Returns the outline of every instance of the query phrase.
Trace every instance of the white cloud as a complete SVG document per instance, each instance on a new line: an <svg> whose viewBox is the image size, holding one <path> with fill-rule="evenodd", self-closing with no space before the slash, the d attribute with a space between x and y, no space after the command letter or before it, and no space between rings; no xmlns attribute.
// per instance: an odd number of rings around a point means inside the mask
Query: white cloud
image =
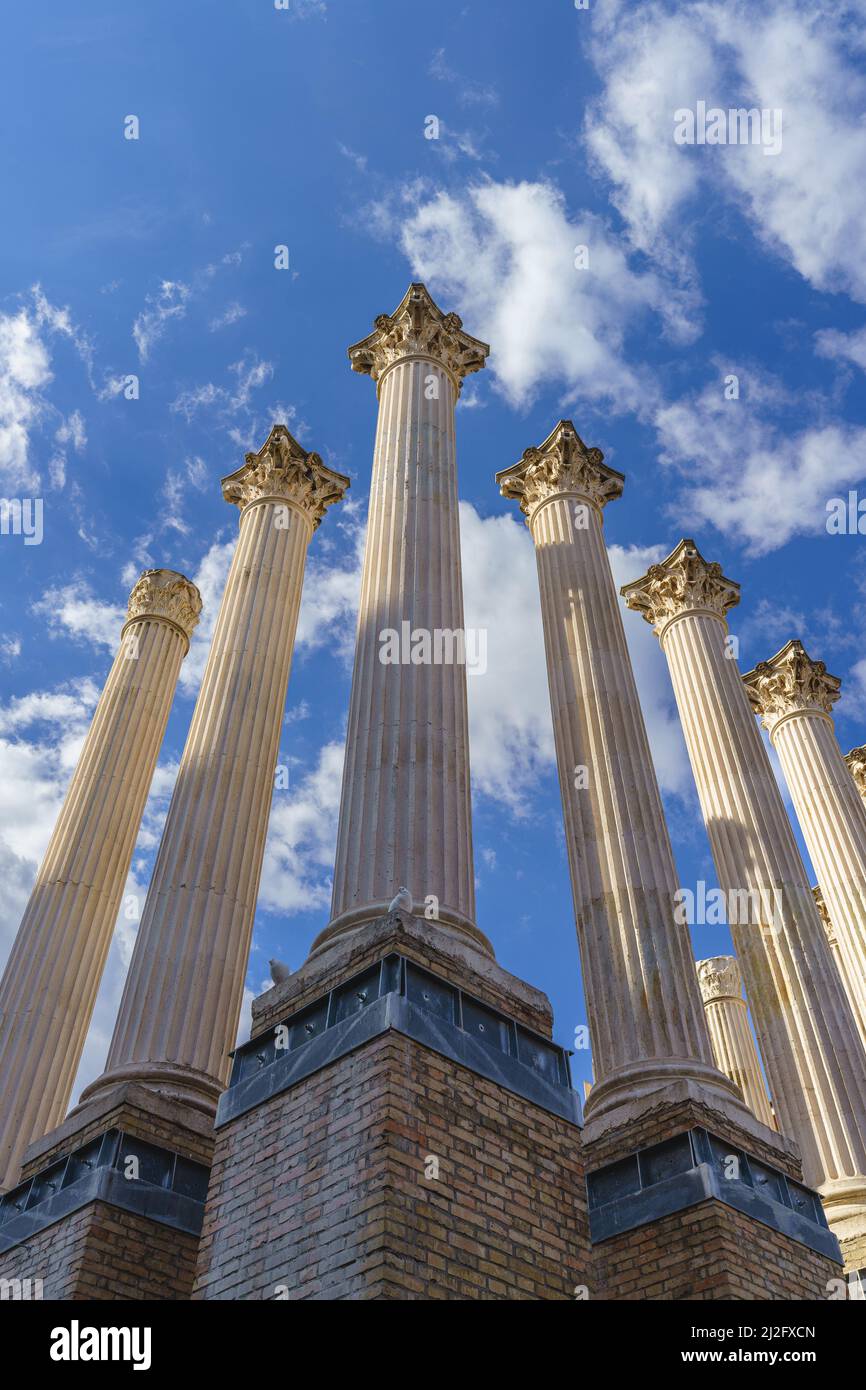
<svg viewBox="0 0 866 1390"><path fill-rule="evenodd" d="M336 526L343 542L339 553L333 544L317 547L308 560L296 639L296 646L312 651L325 645L345 663L350 663L354 652L356 620L359 601L366 530L366 520L362 519L359 502L348 499L340 506Z"/></svg>
<svg viewBox="0 0 866 1390"><path fill-rule="evenodd" d="M210 478L210 470L204 460L199 456L195 455L185 460L185 470L188 481L199 491L206 491L208 487Z"/></svg>
<svg viewBox="0 0 866 1390"><path fill-rule="evenodd" d="M211 319L209 327L211 332L215 332L222 328L233 324L246 316L247 310L237 302L233 300L222 313Z"/></svg>
<svg viewBox="0 0 866 1390"><path fill-rule="evenodd" d="M487 795L507 807L514 816L527 815L540 774L553 764L553 740L535 557L527 527L506 514L482 519L470 503L460 503L460 522L466 628L487 632L487 671L467 677L470 732L470 763L475 794Z"/></svg>
<svg viewBox="0 0 866 1390"><path fill-rule="evenodd" d="M457 99L463 106L490 107L498 105L500 96L492 86L475 82L453 69L447 60L444 48L440 48L434 52L427 71L433 78L457 89Z"/></svg>
<svg viewBox="0 0 866 1390"><path fill-rule="evenodd" d="M497 183L489 180L458 196L441 191L430 196L423 187L407 191L405 203L378 207L376 217L379 230L402 221L401 243L417 277L424 280L445 309L456 303L469 331L493 344L489 367L498 385L513 405L525 405L541 385L557 382L586 399L607 401L614 408L643 412L658 392L648 371L629 365L624 354L627 334L648 311L657 314L667 330L683 340L690 335L686 301L652 273L636 274L629 266L623 247L600 218L587 212L569 216L562 193L550 182ZM575 268L576 247L588 247L589 268Z"/></svg>
<svg viewBox="0 0 866 1390"><path fill-rule="evenodd" d="M185 317L191 292L190 286L178 281L163 280L157 294L145 296L145 307L134 321L132 333L141 361L145 362L149 357L153 346L162 338L170 321Z"/></svg>
<svg viewBox="0 0 866 1390"><path fill-rule="evenodd" d="M49 589L31 605L31 612L46 620L46 630L51 637L67 635L95 646L105 648L113 652L117 649L121 629L126 617L125 607L106 603L96 598L84 580L77 579L64 586Z"/></svg>
<svg viewBox="0 0 866 1390"><path fill-rule="evenodd" d="M210 382L182 391L171 404L171 410L181 414L190 423L202 410L220 418L220 429L227 429L228 436L238 447L247 450L260 447L275 421L285 422L299 439L306 428L298 419L294 407L279 403L264 411L254 404L253 394L273 378L274 370L273 363L259 358L253 351L247 351L238 361L229 365L226 371L236 379L232 385L220 385Z"/></svg>
<svg viewBox="0 0 866 1390"><path fill-rule="evenodd" d="M698 393L659 409L655 418L664 461L679 473L684 484L667 509L685 531L709 524L757 556L780 548L796 535L818 535L826 532L826 501L862 478L866 453L866 429L839 421L805 424L798 432L784 432L795 403L777 383L753 368L740 377L744 388L739 401L725 400L721 376Z"/></svg>
<svg viewBox="0 0 866 1390"><path fill-rule="evenodd" d="M62 421L55 434L56 441L62 445L71 444L76 453L81 453L87 445L87 439L85 421L79 410L75 410L67 418Z"/></svg>
<svg viewBox="0 0 866 1390"><path fill-rule="evenodd" d="M820 356L839 361L851 361L866 372L866 326L849 334L834 330L822 330L816 333L815 338L816 351Z"/></svg>
<svg viewBox="0 0 866 1390"><path fill-rule="evenodd" d="M24 308L15 315L0 315L0 479L7 488L34 492L39 486L38 475L30 463L30 435L46 407L41 391L52 379L49 353L39 334L37 323Z"/></svg>
<svg viewBox="0 0 866 1390"><path fill-rule="evenodd" d="M341 155L354 165L357 171L365 174L367 171L368 160L367 156L359 153L342 142L338 142L338 148Z"/></svg>
<svg viewBox="0 0 866 1390"><path fill-rule="evenodd" d="M604 88L587 117L587 139L597 167L613 184L613 199L625 219L635 245L688 279L693 234L682 232L687 212L717 192L744 214L759 239L819 290L844 292L866 302L866 266L859 247L866 210L866 129L860 117L866 95L866 80L855 56L864 39L862 7L829 6L817 0L779 0L762 8L729 0L651 0L633 9L619 7L596 16L591 51ZM768 157L759 146L677 146L673 139L675 110L695 109L698 99L721 109L751 107L782 111L782 150Z"/></svg>
<svg viewBox="0 0 866 1390"><path fill-rule="evenodd" d="M0 875L5 889L0 897L0 970L11 946L81 748L99 693L93 681L70 682L49 691L36 691L0 706L0 761L4 771L0 783Z"/></svg>
<svg viewBox="0 0 866 1390"><path fill-rule="evenodd" d="M271 811L259 902L264 909L288 914L328 908L330 901L344 751L343 743L332 742L320 749L317 765L303 777L297 789L275 792Z"/></svg>

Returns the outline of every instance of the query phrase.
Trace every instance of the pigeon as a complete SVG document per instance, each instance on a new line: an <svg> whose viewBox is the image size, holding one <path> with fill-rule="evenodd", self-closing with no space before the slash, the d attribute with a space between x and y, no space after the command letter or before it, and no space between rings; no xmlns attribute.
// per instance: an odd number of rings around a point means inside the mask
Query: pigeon
<svg viewBox="0 0 866 1390"><path fill-rule="evenodd" d="M412 913L413 907L413 901L412 896L407 887L400 886L397 894L391 902L389 908L389 914L399 912Z"/></svg>
<svg viewBox="0 0 866 1390"><path fill-rule="evenodd" d="M271 978L275 984L283 983L291 977L292 971L287 965L280 961L272 959L269 962Z"/></svg>

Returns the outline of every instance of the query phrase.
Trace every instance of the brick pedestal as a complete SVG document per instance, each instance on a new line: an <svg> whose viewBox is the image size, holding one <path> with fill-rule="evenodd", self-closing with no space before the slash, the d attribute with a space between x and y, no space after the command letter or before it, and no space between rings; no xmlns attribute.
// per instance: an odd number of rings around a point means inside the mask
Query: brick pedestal
<svg viewBox="0 0 866 1390"><path fill-rule="evenodd" d="M207 1117L176 1102L157 1097L138 1084L124 1084L107 1091L95 1101L76 1110L60 1127L29 1147L22 1170L22 1182L0 1200L0 1279L41 1279L46 1300L187 1300L191 1295L213 1139L212 1125Z"/></svg>
<svg viewBox="0 0 866 1390"><path fill-rule="evenodd" d="M194 1297L198 1299L571 1299L576 1286L589 1284L589 1252L576 1094L570 1089L564 1055L550 1043L550 1011L544 996L501 971L490 959L430 924L396 917L374 923L359 946L345 942L307 964L297 977L265 995L254 1011L254 1041L237 1056L233 1084L222 1100Z"/></svg>
<svg viewBox="0 0 866 1390"><path fill-rule="evenodd" d="M595 1135L588 1124L584 1146L594 1260L593 1296L609 1299L644 1300L742 1300L791 1301L827 1299L830 1283L841 1275L840 1249L826 1222L818 1195L802 1184L799 1160L794 1144L757 1122L745 1129L692 1095L686 1085L670 1089L653 1105L638 1107L628 1123Z"/></svg>

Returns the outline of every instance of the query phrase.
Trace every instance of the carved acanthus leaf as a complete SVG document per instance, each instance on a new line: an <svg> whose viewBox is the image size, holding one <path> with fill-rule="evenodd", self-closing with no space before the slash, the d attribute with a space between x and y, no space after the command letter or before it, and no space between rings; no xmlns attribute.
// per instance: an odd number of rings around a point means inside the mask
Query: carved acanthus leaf
<svg viewBox="0 0 866 1390"><path fill-rule="evenodd" d="M658 629L670 620L690 611L714 614L723 619L728 610L739 602L740 586L724 576L720 564L704 561L693 539L683 539L665 560L651 567L643 577L623 587L621 591L628 607L641 613L646 621Z"/></svg>
<svg viewBox="0 0 866 1390"><path fill-rule="evenodd" d="M862 797L866 798L866 746L861 746L851 750L846 756L845 760L853 776Z"/></svg>
<svg viewBox="0 0 866 1390"><path fill-rule="evenodd" d="M725 997L742 998L742 982L740 968L737 958L733 956L720 956L697 961L697 971L699 984L704 1002Z"/></svg>
<svg viewBox="0 0 866 1390"><path fill-rule="evenodd" d="M387 368L404 358L417 357L427 358L439 364L455 377L459 385L466 376L483 368L490 350L488 345L465 332L457 313L442 313L423 284L413 282L394 314L381 314L376 318L374 332L348 349L352 369L378 379Z"/></svg>
<svg viewBox="0 0 866 1390"><path fill-rule="evenodd" d="M241 508L261 499L283 499L304 511L311 520L315 530L328 507L341 499L350 484L349 479L325 466L318 454L305 451L290 434L286 426L278 424L273 427L267 441L257 453L247 453L245 465L221 481L224 499Z"/></svg>
<svg viewBox="0 0 866 1390"><path fill-rule="evenodd" d="M831 947L836 946L836 937L835 932L820 886L817 885L812 888L812 891L820 919L829 943Z"/></svg>
<svg viewBox="0 0 866 1390"><path fill-rule="evenodd" d="M198 588L181 574L172 570L157 568L144 571L130 593L127 611L127 622L147 618L164 618L177 625L190 637L199 620L202 609L202 600Z"/></svg>
<svg viewBox="0 0 866 1390"><path fill-rule="evenodd" d="M504 497L517 500L527 520L538 505L552 496L567 494L589 502L599 510L622 494L624 482L623 475L604 465L604 455L600 449L586 446L578 434L572 422L563 420L559 422L548 438L539 446L526 449L518 463L496 474L496 480Z"/></svg>
<svg viewBox="0 0 866 1390"><path fill-rule="evenodd" d="M799 640L792 640L769 661L760 663L743 677L752 707L766 729L770 732L780 718L797 712L829 714L840 693L841 682L839 678L829 674L824 663L810 658Z"/></svg>

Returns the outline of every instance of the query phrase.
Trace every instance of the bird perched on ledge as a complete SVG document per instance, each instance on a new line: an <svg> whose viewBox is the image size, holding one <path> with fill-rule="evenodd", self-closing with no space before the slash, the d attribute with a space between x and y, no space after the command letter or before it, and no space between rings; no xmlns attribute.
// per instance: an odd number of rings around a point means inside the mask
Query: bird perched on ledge
<svg viewBox="0 0 866 1390"><path fill-rule="evenodd" d="M286 964L272 958L269 962L270 973L272 981L276 984L283 983L291 977L292 971Z"/></svg>
<svg viewBox="0 0 866 1390"><path fill-rule="evenodd" d="M399 912L412 913L413 909L413 901L412 896L408 888L401 886L389 906L389 914Z"/></svg>

